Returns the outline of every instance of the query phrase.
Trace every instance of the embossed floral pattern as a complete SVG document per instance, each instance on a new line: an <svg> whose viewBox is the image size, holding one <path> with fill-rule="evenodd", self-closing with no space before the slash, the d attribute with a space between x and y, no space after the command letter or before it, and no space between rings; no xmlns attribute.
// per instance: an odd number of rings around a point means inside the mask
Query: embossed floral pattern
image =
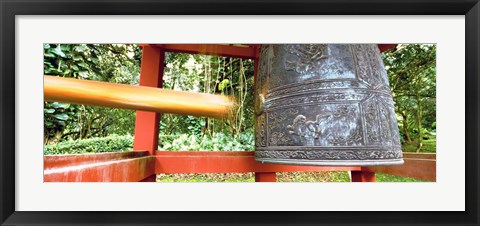
<svg viewBox="0 0 480 226"><path fill-rule="evenodd" d="M319 60L327 58L327 45L323 44L289 44L285 46L285 51L289 53L294 55L298 58L295 60L285 60L285 70L291 70L298 72L296 73L305 74L309 74L317 72Z"/></svg>

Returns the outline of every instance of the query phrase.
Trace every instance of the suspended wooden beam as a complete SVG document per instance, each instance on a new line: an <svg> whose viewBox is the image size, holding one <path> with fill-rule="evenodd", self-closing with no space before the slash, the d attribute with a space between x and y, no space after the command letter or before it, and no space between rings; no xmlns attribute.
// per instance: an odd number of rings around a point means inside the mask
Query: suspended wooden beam
<svg viewBox="0 0 480 226"><path fill-rule="evenodd" d="M208 94L169 90L150 87L136 86L103 82L64 78L53 76L44 76L44 95L46 101L54 101L90 105L138 110L187 115L211 117L221 117L230 113L233 103L231 99L224 96Z"/></svg>
<svg viewBox="0 0 480 226"><path fill-rule="evenodd" d="M153 46L157 46L162 48L168 52L178 52L194 54L199 54L219 56L238 58L249 59L255 59L255 48L251 45L237 45L215 44L156 44Z"/></svg>

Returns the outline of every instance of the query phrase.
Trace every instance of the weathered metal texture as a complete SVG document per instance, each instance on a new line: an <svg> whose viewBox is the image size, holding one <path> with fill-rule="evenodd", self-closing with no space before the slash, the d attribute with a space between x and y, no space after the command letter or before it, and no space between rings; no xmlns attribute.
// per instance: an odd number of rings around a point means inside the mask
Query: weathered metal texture
<svg viewBox="0 0 480 226"><path fill-rule="evenodd" d="M373 44L286 44L284 45L262 45L260 52L259 68L256 80L256 95L255 106L256 116L256 160L262 162L301 165L324 165L345 166L394 165L403 163L398 129L392 96L378 46Z"/></svg>
<svg viewBox="0 0 480 226"><path fill-rule="evenodd" d="M352 166L344 167L322 166L298 166L274 164L262 163L255 161L254 156L254 152L240 151L225 152L203 151L196 152L186 151L157 151L156 154L155 174L166 173L172 174L175 173L239 173L254 172L257 174L265 173L265 178L268 178L268 182L272 180L272 173L279 172L302 172L329 171L341 171L360 170L360 167Z"/></svg>
<svg viewBox="0 0 480 226"><path fill-rule="evenodd" d="M58 155L44 156L44 182L136 182L144 180L150 180L155 174L155 160L153 156L148 156L148 152L131 152L127 153L102 153L92 154Z"/></svg>
<svg viewBox="0 0 480 226"><path fill-rule="evenodd" d="M255 182L271 182L276 181L276 173L266 172L255 172ZM254 56L255 54L254 61L254 81L257 76L258 70L259 61L260 53L260 49L261 45L254 45ZM256 83L254 83L254 97L256 93Z"/></svg>

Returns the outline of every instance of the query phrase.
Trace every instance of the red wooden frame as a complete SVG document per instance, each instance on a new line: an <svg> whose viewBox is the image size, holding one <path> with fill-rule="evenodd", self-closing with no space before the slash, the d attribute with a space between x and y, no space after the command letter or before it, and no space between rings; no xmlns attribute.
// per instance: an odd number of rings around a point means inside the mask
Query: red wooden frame
<svg viewBox="0 0 480 226"><path fill-rule="evenodd" d="M187 152L157 151L160 113L137 111L136 116L134 144L134 152L126 153L110 153L83 155L72 155L44 156L44 178L45 182L58 181L137 181L152 182L156 180L156 174L165 173L236 173L255 172L255 182L276 182L276 172L321 171L351 171L352 182L376 182L375 172L380 172L434 181L436 176L435 154L425 155L405 154L405 164L401 166L387 167L364 167L298 166L275 164L266 164L255 161L253 152ZM255 44L237 45L215 44L157 44L151 45L143 44L143 48L140 78L140 86L162 87L165 51L212 55L250 59L254 59L254 77L258 68L259 45ZM396 44L379 44L379 50L384 51L393 48Z"/></svg>
<svg viewBox="0 0 480 226"><path fill-rule="evenodd" d="M155 151L155 155L151 156L148 151L108 153L71 155L48 155L44 157L44 178L45 182L57 181L72 182L81 181L85 182L102 181L155 181L155 174L202 173L238 173L255 172L256 181L273 182L276 172L308 172L331 171L352 171L352 182L375 182L375 172L379 172L431 181L436 181L436 173L435 154L421 154L421 156L404 153L405 164L400 166L380 167L360 167L352 166L346 167L324 166L299 166L261 163L254 160L254 153L250 151L217 152L211 151Z"/></svg>

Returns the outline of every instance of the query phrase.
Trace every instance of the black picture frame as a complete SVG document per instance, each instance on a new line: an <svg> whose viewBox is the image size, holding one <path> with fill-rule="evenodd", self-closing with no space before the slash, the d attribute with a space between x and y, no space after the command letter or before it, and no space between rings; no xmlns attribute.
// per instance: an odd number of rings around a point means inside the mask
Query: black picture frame
<svg viewBox="0 0 480 226"><path fill-rule="evenodd" d="M65 1L55 0L0 0L1 19L0 98L1 109L0 118L0 219L1 225L155 225L245 224L252 225L279 224L349 225L353 224L404 225L479 225L478 175L479 177L478 133L479 123L478 119L479 83L480 4L478 0L360 0L339 0L335 1L325 0L274 1L262 0L234 0L230 1L220 0L163 0L159 1L111 0L98 1L82 0ZM458 15L465 15L466 23L466 104L466 158L465 211L453 212L268 212L51 212L45 211L33 212L15 211L15 15L157 15L159 14L172 15L283 15Z"/></svg>

